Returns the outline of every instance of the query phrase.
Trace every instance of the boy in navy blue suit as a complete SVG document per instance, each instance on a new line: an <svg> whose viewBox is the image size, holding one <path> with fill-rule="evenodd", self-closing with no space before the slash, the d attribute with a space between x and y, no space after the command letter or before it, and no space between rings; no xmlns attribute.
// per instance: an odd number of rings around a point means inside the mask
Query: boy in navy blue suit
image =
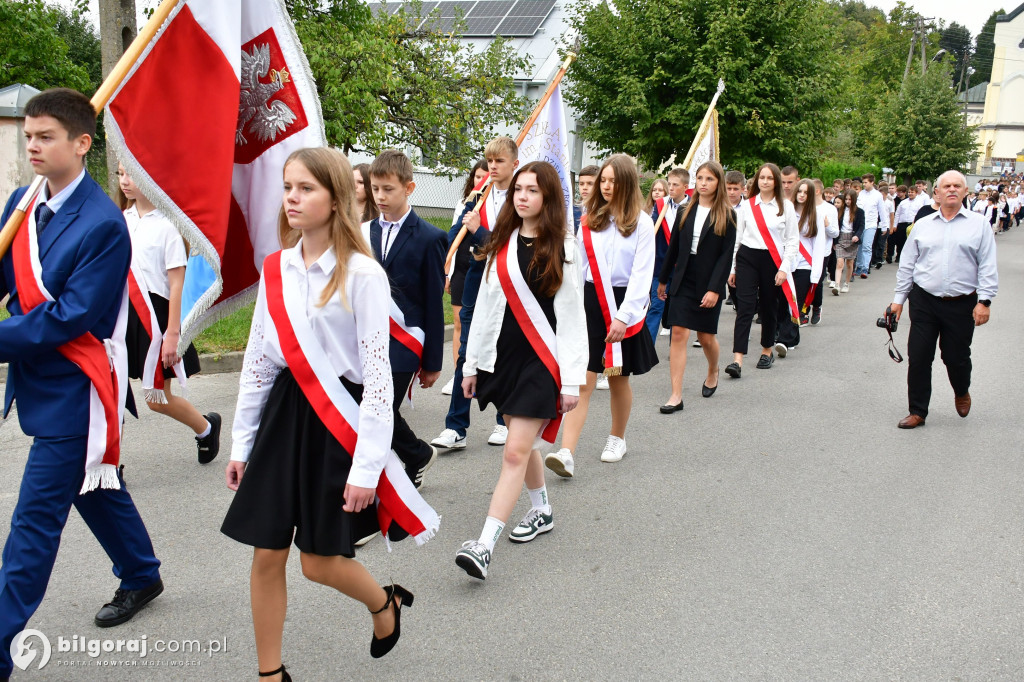
<svg viewBox="0 0 1024 682"><path fill-rule="evenodd" d="M7 253L0 264L0 299L9 294L7 307L12 317L0 323L0 361L9 363L4 416L17 398L20 426L33 439L0 568L0 679L6 679L12 671L10 648L13 638L24 628L44 596L69 510L73 504L111 559L121 584L113 599L96 614L95 625L106 627L124 623L164 589L149 535L119 475L83 493L89 447L91 395L92 380L66 356L67 344L91 334L93 345L98 340L123 343L123 326L117 330L131 257L130 239L122 214L86 172L83 164L95 131L96 115L87 97L74 91L59 89L42 92L27 103L24 127L27 153L36 173L47 178L32 211L38 242L39 278L51 300L33 306L32 282L16 280L14 253ZM2 216L4 223L26 190L21 187L8 201ZM20 230L30 230L27 217ZM33 239L28 231L18 237Z"/></svg>
<svg viewBox="0 0 1024 682"><path fill-rule="evenodd" d="M430 388L441 375L444 341L444 264L447 242L446 234L431 224L419 218L409 205L409 197L415 188L412 164L404 154L395 150L386 150L372 162L369 172L371 191L381 215L370 223L369 231L371 246L377 259L387 272L392 290L392 299L404 320L398 320L392 313L390 355L394 386L394 429L392 448L406 467L406 471L416 487L420 487L423 475L436 459L437 452L431 445L418 438L400 414L400 407L417 373L421 388ZM401 332L402 323L415 334L422 334L422 347L411 341L410 334Z"/></svg>

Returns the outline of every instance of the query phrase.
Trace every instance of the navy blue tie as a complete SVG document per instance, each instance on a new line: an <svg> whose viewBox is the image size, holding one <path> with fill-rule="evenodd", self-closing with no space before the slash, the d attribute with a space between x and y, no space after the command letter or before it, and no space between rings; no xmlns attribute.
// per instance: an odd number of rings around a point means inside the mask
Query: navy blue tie
<svg viewBox="0 0 1024 682"><path fill-rule="evenodd" d="M46 204L40 204L36 209L35 213L37 234L42 232L42 231L55 214Z"/></svg>

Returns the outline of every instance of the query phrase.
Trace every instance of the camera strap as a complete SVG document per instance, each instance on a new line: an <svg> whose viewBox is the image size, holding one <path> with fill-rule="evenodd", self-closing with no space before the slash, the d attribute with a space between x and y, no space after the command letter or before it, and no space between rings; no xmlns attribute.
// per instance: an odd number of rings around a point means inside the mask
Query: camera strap
<svg viewBox="0 0 1024 682"><path fill-rule="evenodd" d="M895 344L891 331L887 327L888 339L886 343L889 356L895 363L902 363L904 359Z"/></svg>

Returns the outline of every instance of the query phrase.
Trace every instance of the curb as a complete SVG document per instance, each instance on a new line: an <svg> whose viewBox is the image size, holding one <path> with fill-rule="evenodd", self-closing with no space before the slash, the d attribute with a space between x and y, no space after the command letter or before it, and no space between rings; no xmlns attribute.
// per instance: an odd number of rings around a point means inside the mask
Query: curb
<svg viewBox="0 0 1024 682"><path fill-rule="evenodd" d="M244 351L236 351L227 353L211 354L203 354L199 356L203 374L212 374L240 372L243 365ZM445 343L450 342L453 337L454 325L446 325L445 330ZM7 364L0 364L0 382L5 382L7 377Z"/></svg>

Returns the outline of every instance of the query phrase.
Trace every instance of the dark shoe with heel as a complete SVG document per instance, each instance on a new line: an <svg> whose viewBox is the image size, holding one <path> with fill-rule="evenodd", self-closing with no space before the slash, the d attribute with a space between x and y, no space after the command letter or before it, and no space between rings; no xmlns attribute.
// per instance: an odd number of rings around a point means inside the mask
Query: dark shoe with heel
<svg viewBox="0 0 1024 682"><path fill-rule="evenodd" d="M281 676L281 682L292 682L291 678L283 664L278 669L268 672L258 671L258 676L262 678L265 677L271 677L280 674Z"/></svg>
<svg viewBox="0 0 1024 682"><path fill-rule="evenodd" d="M374 635L371 641L370 653L373 658L381 658L394 648L400 636L400 615L402 607L412 607L414 595L398 585L394 584L383 588L388 595L385 603L378 611L371 611L371 614L379 614L394 604L394 614L395 620L393 632L385 637L379 639ZM396 596L399 601L395 602Z"/></svg>

